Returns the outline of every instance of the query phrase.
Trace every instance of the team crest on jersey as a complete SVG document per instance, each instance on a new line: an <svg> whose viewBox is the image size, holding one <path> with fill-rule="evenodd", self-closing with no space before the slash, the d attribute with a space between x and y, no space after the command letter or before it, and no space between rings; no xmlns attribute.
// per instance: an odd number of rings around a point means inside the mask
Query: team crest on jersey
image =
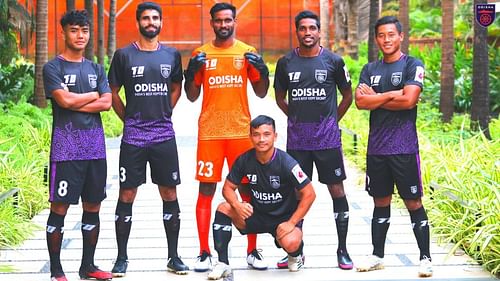
<svg viewBox="0 0 500 281"><path fill-rule="evenodd" d="M410 187L410 190L412 194L416 194L417 192L417 186L414 185Z"/></svg>
<svg viewBox="0 0 500 281"><path fill-rule="evenodd" d="M165 78L168 78L171 72L171 65L169 64L160 64L161 75Z"/></svg>
<svg viewBox="0 0 500 281"><path fill-rule="evenodd" d="M393 86L397 86L401 83L402 79L402 72L394 72L396 73L392 73L391 78L391 82Z"/></svg>
<svg viewBox="0 0 500 281"><path fill-rule="evenodd" d="M96 88L97 86L97 75L93 74L88 74L88 78L89 84L91 88Z"/></svg>
<svg viewBox="0 0 500 281"><path fill-rule="evenodd" d="M235 69L240 70L244 67L245 60L244 57L233 57L233 65Z"/></svg>
<svg viewBox="0 0 500 281"><path fill-rule="evenodd" d="M341 176L342 174L342 169L340 168L336 168L334 172L337 177Z"/></svg>
<svg viewBox="0 0 500 281"><path fill-rule="evenodd" d="M274 189L278 189L280 186L280 177L278 176L270 176L269 180L271 185Z"/></svg>
<svg viewBox="0 0 500 281"><path fill-rule="evenodd" d="M318 83L322 83L326 81L327 79L327 70L320 70L316 69L315 72L315 78Z"/></svg>

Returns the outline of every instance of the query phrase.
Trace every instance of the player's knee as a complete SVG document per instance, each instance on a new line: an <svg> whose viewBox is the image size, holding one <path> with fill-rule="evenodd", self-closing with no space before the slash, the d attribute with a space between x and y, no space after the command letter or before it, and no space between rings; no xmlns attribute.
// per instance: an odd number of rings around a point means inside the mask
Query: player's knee
<svg viewBox="0 0 500 281"><path fill-rule="evenodd" d="M409 211L413 211L421 208L422 207L422 203L420 198L415 198L417 199L405 199L404 202L406 206Z"/></svg>
<svg viewBox="0 0 500 281"><path fill-rule="evenodd" d="M284 236L283 238L278 241L285 251L289 253L297 251L297 250L300 246L302 242L302 232L297 228L296 228L289 234Z"/></svg>
<svg viewBox="0 0 500 281"><path fill-rule="evenodd" d="M135 199L137 192L137 188L120 188L119 195L119 200L125 203L133 203Z"/></svg>
<svg viewBox="0 0 500 281"><path fill-rule="evenodd" d="M228 216L230 216L231 208L230 204L226 202L221 202L217 207L217 211L222 213Z"/></svg>

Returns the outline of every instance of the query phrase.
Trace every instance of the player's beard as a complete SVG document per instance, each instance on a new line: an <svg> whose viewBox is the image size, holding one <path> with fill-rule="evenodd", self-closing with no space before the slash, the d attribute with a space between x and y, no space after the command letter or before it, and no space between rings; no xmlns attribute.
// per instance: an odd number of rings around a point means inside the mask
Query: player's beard
<svg viewBox="0 0 500 281"><path fill-rule="evenodd" d="M217 30L214 30L215 33L217 38L220 39L224 40L230 38L234 33L234 27L230 28L228 28L223 30L222 28Z"/></svg>
<svg viewBox="0 0 500 281"><path fill-rule="evenodd" d="M156 28L155 29L154 31L149 31L146 29L150 27L151 26L144 27L140 26L139 29L140 33L145 37L151 39L155 38L159 34L161 30L161 26L152 26Z"/></svg>

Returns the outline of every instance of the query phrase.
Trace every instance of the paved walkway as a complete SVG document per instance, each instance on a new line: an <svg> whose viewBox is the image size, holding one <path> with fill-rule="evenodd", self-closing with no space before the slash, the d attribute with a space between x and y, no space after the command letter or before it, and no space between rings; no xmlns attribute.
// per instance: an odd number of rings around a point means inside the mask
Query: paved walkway
<svg viewBox="0 0 500 281"><path fill-rule="evenodd" d="M303 270L296 273L276 269L275 262L284 256L284 251L275 248L272 237L266 234L258 236L258 247L263 249L263 253L271 268L265 272L247 269L245 257L246 239L234 229L230 247L230 261L234 271L230 279L239 281L252 280L402 280L417 280L418 260L418 250L410 225L410 220L406 211L393 209L386 247L386 269L374 272L362 273L341 270L337 267L335 255L337 240L333 217L332 204L328 191L314 179L313 183L318 196L304 224L306 264ZM123 281L138 280L206 280L206 273L191 272L183 277L166 272L167 245L162 222L162 207L156 187L149 182L140 188L134 207L134 220L129 245L129 271ZM179 244L179 253L186 264L192 267L198 252L198 244L195 217L195 208L198 184L194 180L197 119L201 102L191 104L183 96L174 112L174 120L179 151L182 183L178 188L178 195L182 213L181 232ZM44 228L48 214L47 209L32 220L41 227L33 236L17 249L5 249L0 251L0 268L11 268L13 273L0 273L0 281L37 281L50 279ZM370 197L362 190L362 174L346 162L348 177L345 185L351 212L348 241L348 249L355 263L361 256L371 253L370 223L373 204ZM119 139L108 140L108 198L103 202L101 216L101 232L96 255L96 264L106 270L111 270L113 261L117 254L114 230L114 213L118 192L118 165ZM449 247L432 243L431 248L435 272L432 280L496 280L465 255L448 255ZM81 256L82 243L80 229L81 207L73 206L66 218L62 257L63 266L70 280L78 280L77 272ZM285 144L286 126L285 116L280 112L271 97L261 100L251 98L252 115L263 113L275 117L280 136L277 146L283 149ZM222 200L219 189L213 207ZM210 241L213 250L212 237Z"/></svg>

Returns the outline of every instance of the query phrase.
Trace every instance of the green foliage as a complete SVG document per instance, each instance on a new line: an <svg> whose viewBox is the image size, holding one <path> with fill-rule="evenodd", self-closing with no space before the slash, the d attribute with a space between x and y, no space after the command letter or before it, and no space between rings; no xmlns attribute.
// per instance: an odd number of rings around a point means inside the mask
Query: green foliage
<svg viewBox="0 0 500 281"><path fill-rule="evenodd" d="M463 113L470 112L472 99L472 69L473 51L471 47L461 42L455 42L455 91L454 102L455 112ZM422 100L433 105L433 107L439 108L440 93L441 53L441 49L440 45L436 43L433 48L425 47L421 49L411 46L409 54L422 60L426 69L424 91L421 96ZM500 71L500 50L493 45L489 46L489 54L490 60L489 64L490 74L489 82L490 94L490 111L496 116L500 111L500 81L497 76Z"/></svg>
<svg viewBox="0 0 500 281"><path fill-rule="evenodd" d="M17 53L17 42L16 37L14 31L14 27L9 21L9 2L14 0L7 0L9 1L2 0L0 3L0 56L0 65L4 65L9 63L13 57L15 57Z"/></svg>
<svg viewBox="0 0 500 281"><path fill-rule="evenodd" d="M417 124L422 162L422 180L427 195L425 204L429 214L433 232L441 241L454 243L455 248L463 248L467 253L478 261L488 270L494 274L500 273L500 213L500 193L498 189L500 182L500 119L493 119L490 125L493 141L489 141L482 136L467 130L471 118L467 115L455 115L450 124L441 123L439 111L428 103L419 103ZM342 137L343 149L347 157L359 167L364 169L368 134L368 111L361 111L352 107L339 124L355 131L358 135L358 149L356 153L352 148L352 137L345 134ZM435 182L445 187L432 192L429 188L430 182ZM450 198L449 194L468 204L464 206Z"/></svg>
<svg viewBox="0 0 500 281"><path fill-rule="evenodd" d="M436 37L441 37L441 8L434 8L429 10L420 10L422 9L411 10L409 20L410 18L410 36L420 38L425 37L429 38Z"/></svg>
<svg viewBox="0 0 500 281"><path fill-rule="evenodd" d="M0 103L5 103L9 101L16 103L20 101L28 101L33 97L34 81L34 65L20 57L11 60L11 63L6 65L0 65Z"/></svg>
<svg viewBox="0 0 500 281"><path fill-rule="evenodd" d="M18 199L20 205L16 210L10 202L5 202L0 205L0 247L16 245L28 237L34 228L29 220L47 206L47 189L44 179L44 168L48 163L48 150L50 138L50 119L47 113L27 103L21 103L1 106L0 119L0 193L14 187L20 188Z"/></svg>

